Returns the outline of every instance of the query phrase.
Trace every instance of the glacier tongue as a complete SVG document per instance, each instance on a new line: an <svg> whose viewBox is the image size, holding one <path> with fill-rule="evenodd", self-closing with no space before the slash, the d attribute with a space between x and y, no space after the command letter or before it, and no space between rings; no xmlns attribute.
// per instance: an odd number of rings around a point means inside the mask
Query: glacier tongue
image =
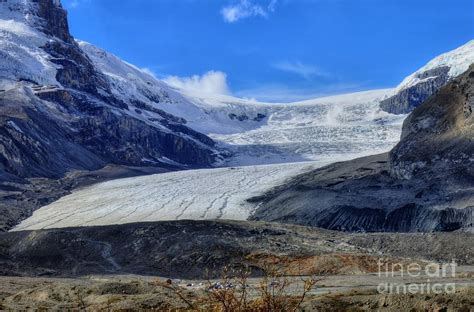
<svg viewBox="0 0 474 312"><path fill-rule="evenodd" d="M310 163L287 164L182 171L110 181L82 189L34 212L32 216L16 227L14 231L39 229L116 224L169 220L190 219L198 220L211 219L221 219L246 220L257 206L253 203L245 202L249 196L257 196L266 190L283 182L288 178L327 164L323 162Z"/></svg>

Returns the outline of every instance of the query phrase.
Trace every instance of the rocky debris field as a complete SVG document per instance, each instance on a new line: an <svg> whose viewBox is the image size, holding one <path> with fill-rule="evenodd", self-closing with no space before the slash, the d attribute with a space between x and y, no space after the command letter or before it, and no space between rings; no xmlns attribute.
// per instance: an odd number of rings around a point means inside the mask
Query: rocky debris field
<svg viewBox="0 0 474 312"><path fill-rule="evenodd" d="M462 265L474 265L473 234L460 232L424 234L418 233L397 235L369 233L353 234L330 231L316 228L260 222L216 221L182 221L126 224L107 226L11 232L0 235L0 275L57 276L81 276L89 274L134 274L189 278L201 278L219 273L226 266L251 268L254 275L259 275L267 263L286 268L289 274L351 274L377 271L377 259L385 257L390 261L401 261L400 259L432 260L449 262L454 258Z"/></svg>

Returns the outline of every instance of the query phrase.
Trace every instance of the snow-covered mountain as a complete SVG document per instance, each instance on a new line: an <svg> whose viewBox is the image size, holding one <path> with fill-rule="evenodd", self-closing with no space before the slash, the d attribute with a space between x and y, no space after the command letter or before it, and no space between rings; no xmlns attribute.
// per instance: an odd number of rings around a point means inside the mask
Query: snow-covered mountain
<svg viewBox="0 0 474 312"><path fill-rule="evenodd" d="M339 230L360 231L449 231L461 229L472 229L474 212L473 183L474 174L472 165L474 157L473 130L473 111L474 65L470 70L445 87L436 95L415 110L407 119L404 125L402 140L391 152L328 165L323 162L283 164L184 171L111 181L82 189L34 212L33 216L22 222L14 230L30 230L79 226L106 225L150 221L190 219L198 220L207 219L259 220L315 226Z"/></svg>
<svg viewBox="0 0 474 312"><path fill-rule="evenodd" d="M418 70L404 79L396 89L393 96L381 102L382 109L388 112L398 114L405 114L410 112L454 78L465 72L474 61L474 39L462 46L443 54L435 58Z"/></svg>
<svg viewBox="0 0 474 312"><path fill-rule="evenodd" d="M117 90L121 86L93 63L69 33L66 13L57 0L9 0L0 2L0 78L1 100L5 102L2 108L2 125L4 142L11 141L16 142L2 147L8 152L4 153L3 167L7 172L24 177L35 176L41 172L47 176L59 176L72 169L95 169L106 163L118 163L138 166L143 165L209 166L219 161L219 155L211 139L187 127L184 120L149 105L151 101L161 102L168 101L165 90L151 94L141 93L149 96L150 100L146 103L124 97ZM47 135L33 139L40 132L50 133L53 126L58 126L58 133L54 134L54 142L64 137L63 145L74 145L77 150L71 147L63 151L61 145L51 149L51 141L44 141ZM35 146L42 157L34 165L36 170L24 168L31 162L32 152L19 155L19 151L32 150L30 139L41 143ZM57 164L64 164L53 169L48 165L54 158L58 158ZM86 155L83 160L80 156L71 157L72 151L77 155ZM22 117L19 112L12 113L12 109L21 110ZM10 107L13 102L17 102L14 108Z"/></svg>
<svg viewBox="0 0 474 312"><path fill-rule="evenodd" d="M377 103L391 95L392 90L380 90L318 99L304 102L287 104L263 103L226 96L213 96L187 93L173 88L138 68L101 49L82 41L75 40L69 33L65 12L57 1L8 0L0 3L0 89L6 94L31 93L36 99L57 102L65 97L71 101L86 100L102 107L109 107L117 114L168 133L182 133L198 145L210 145L209 153L216 156L207 162L217 165L224 163L220 154L230 155L224 164L228 165L276 163L339 158L339 154L354 156L387 150L397 143L403 118L380 111ZM187 165L189 161L176 156L177 155L141 155L143 160L149 165L164 163ZM218 142L216 146L200 132ZM135 156L135 165L140 165L139 159ZM51 111L53 117L59 115Z"/></svg>

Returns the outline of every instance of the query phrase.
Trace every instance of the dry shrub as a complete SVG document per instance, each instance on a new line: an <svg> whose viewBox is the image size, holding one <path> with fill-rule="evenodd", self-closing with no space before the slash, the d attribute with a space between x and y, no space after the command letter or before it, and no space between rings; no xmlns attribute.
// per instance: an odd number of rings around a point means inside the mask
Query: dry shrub
<svg viewBox="0 0 474 312"><path fill-rule="evenodd" d="M173 291L177 296L187 307L186 311L227 312L288 312L297 311L303 303L309 292L315 288L317 283L322 280L314 275L308 276L299 275L297 276L288 276L285 269L270 263L263 268L263 275L257 285L249 286L249 279L252 272L248 269L232 269L226 266L222 271L221 278L217 281L212 281L209 277L207 280L207 288L204 295L195 300L191 300L186 294L185 289L171 282L171 280L166 281L155 281L156 287L163 287Z"/></svg>
<svg viewBox="0 0 474 312"><path fill-rule="evenodd" d="M187 297L183 290L183 288L178 285L172 283L171 280L163 281L162 281L158 279L153 282L153 284L157 287L161 287L170 290L177 295L180 300L187 305L188 309L192 311L196 310L196 307L194 303L190 300Z"/></svg>
<svg viewBox="0 0 474 312"><path fill-rule="evenodd" d="M208 311L223 312L262 312L297 311L305 299L307 295L316 285L321 280L314 276L306 277L289 277L282 273L282 270L277 269L273 266L267 266L264 270L264 275L257 287L252 288L248 285L248 281L250 274L250 270L240 270L236 271L225 268L220 282L214 283L208 280L209 288L207 294L207 299L204 303Z"/></svg>

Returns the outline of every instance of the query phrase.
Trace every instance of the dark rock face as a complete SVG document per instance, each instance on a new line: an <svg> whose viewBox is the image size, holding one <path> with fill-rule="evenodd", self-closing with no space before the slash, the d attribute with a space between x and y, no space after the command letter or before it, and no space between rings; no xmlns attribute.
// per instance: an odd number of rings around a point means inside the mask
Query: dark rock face
<svg viewBox="0 0 474 312"><path fill-rule="evenodd" d="M437 95L429 99L412 113L405 122L401 141L390 153L368 157L331 165L300 176L262 196L250 200L262 203L251 219L292 223L349 231L397 231L401 232L471 230L474 226L474 126L472 113L474 88L474 64L467 72L441 89Z"/></svg>
<svg viewBox="0 0 474 312"><path fill-rule="evenodd" d="M65 42L73 43L73 39L69 32L69 28L67 18L67 12L63 10L58 1L56 5L55 0L32 0L32 2L38 4L38 10L36 13L43 21L42 29L44 33L58 38Z"/></svg>
<svg viewBox="0 0 474 312"><path fill-rule="evenodd" d="M227 116L232 120L245 121L246 121L250 119L250 117L245 114L238 115L234 113L232 113ZM266 115L259 113L257 113L257 115L250 120L257 122L260 122L266 118Z"/></svg>
<svg viewBox="0 0 474 312"><path fill-rule="evenodd" d="M474 117L472 113L474 105L474 78L473 65L468 72L444 88L442 88L436 96L429 99L420 107L414 110L412 114L405 121L402 132L402 141L390 152L390 166L392 175L402 178L410 178L422 171L470 170L470 165L474 164Z"/></svg>
<svg viewBox="0 0 474 312"><path fill-rule="evenodd" d="M423 79L428 79L415 85L402 90L395 95L381 102L380 106L384 111L395 114L407 114L420 105L427 99L438 91L442 87L448 83L449 79L448 73L450 67L444 66L437 68L420 73L416 78Z"/></svg>
<svg viewBox="0 0 474 312"><path fill-rule="evenodd" d="M82 91L98 96L100 95L99 90L104 91L101 93L110 93L110 87L103 76L95 70L91 61L83 51L78 47L77 43L73 41L69 43L59 41L55 41L47 44L43 49L49 53L53 57L52 62L62 67L57 72L56 79L64 87Z"/></svg>
<svg viewBox="0 0 474 312"><path fill-rule="evenodd" d="M38 193L43 190L33 187L22 187L17 191L11 189L10 182L17 180L25 184L33 183L31 179L60 179L74 171L98 170L109 164L128 166L176 169L211 166L221 157L212 139L187 127L184 120L144 103L140 105L141 113L145 112L147 117L140 118L130 112L129 106L112 92L109 82L77 44L69 33L66 13L57 0L32 0L34 12L26 12L35 16L34 27L49 36L50 40L42 48L50 57L50 61L58 65L56 76L58 86L44 86L35 81L19 78L15 88L0 92L0 175L6 183L0 183L0 194L6 202L9 195L17 199L13 205L0 205L0 229L7 229L49 200L32 204L28 201L31 194L23 190L35 189ZM55 190L48 189L48 194L64 194L63 184L58 183ZM8 207L25 208L23 212L14 212ZM158 101L165 95L146 95ZM24 9L15 7L20 12Z"/></svg>
<svg viewBox="0 0 474 312"><path fill-rule="evenodd" d="M199 167L207 167L215 161L215 155L208 149L204 148L200 145L213 144L213 141L201 134L196 133L185 126L173 124L167 126L172 132L159 131L154 127L149 126L136 119L125 116L118 116L104 108L99 108L92 115L78 121L77 125L79 129L77 141L88 149L93 151L97 154L102 155L111 163L140 166L144 164L144 158L159 164L161 158L165 157L179 163ZM183 135L188 135L197 141L189 140Z"/></svg>
<svg viewBox="0 0 474 312"><path fill-rule="evenodd" d="M23 178L43 177L48 178L59 178L72 170L96 170L110 163L134 166L153 165L172 168L160 161L164 157L174 160L178 163L196 167L208 166L214 161L216 156L211 148L214 141L194 131L181 124L168 121L164 124L170 131L163 131L159 128L103 106L88 97L83 97L71 91L62 90L34 93L27 88L19 90L9 90L0 96L0 147L2 151L0 155L0 168L6 173ZM49 102L44 102L42 98Z"/></svg>
<svg viewBox="0 0 474 312"><path fill-rule="evenodd" d="M80 145L74 143L73 139L75 135L74 131L54 118L54 114L45 113L38 110L41 106L40 101L36 99L31 91L27 91L27 95L20 96L16 91L8 91L0 97L1 115L0 139L2 151L1 160L2 169L8 173L23 178L37 177L58 178L65 174L70 169L96 169L106 164L100 158Z"/></svg>

